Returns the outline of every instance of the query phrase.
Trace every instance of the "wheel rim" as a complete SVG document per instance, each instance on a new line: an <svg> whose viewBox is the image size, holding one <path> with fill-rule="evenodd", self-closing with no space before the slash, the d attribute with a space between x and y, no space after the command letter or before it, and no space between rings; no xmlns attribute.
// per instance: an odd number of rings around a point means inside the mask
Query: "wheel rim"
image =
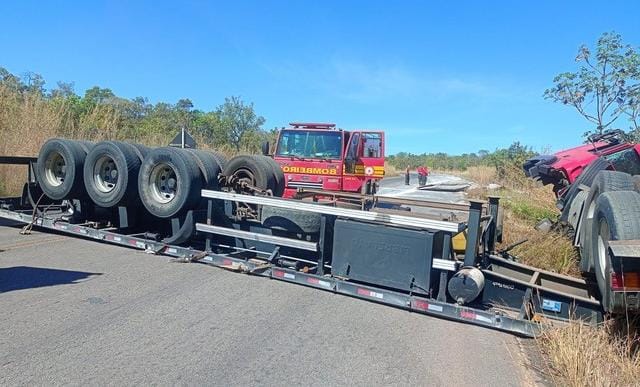
<svg viewBox="0 0 640 387"><path fill-rule="evenodd" d="M602 278L606 279L606 270L607 252L607 248L608 242L610 238L610 231L607 222L603 220L600 224L597 242L597 250L599 266L599 271L602 277Z"/></svg>
<svg viewBox="0 0 640 387"><path fill-rule="evenodd" d="M173 166L167 163L158 163L152 170L150 176L151 193L154 200L160 203L169 203L174 199L177 193L178 182L177 176L173 167Z"/></svg>
<svg viewBox="0 0 640 387"><path fill-rule="evenodd" d="M48 184L52 186L59 186L63 184L66 177L66 171L67 167L66 162L62 154L58 152L51 152L47 157L45 161L45 179Z"/></svg>
<svg viewBox="0 0 640 387"><path fill-rule="evenodd" d="M244 183L250 186L255 187L256 183L256 180L254 175L250 170L243 168L241 168L234 172L234 174L233 174L237 179L240 184Z"/></svg>
<svg viewBox="0 0 640 387"><path fill-rule="evenodd" d="M102 155L95 163L93 172L95 185L98 190L103 193L108 193L114 190L117 184L119 175L117 167L114 160L110 157L106 155Z"/></svg>

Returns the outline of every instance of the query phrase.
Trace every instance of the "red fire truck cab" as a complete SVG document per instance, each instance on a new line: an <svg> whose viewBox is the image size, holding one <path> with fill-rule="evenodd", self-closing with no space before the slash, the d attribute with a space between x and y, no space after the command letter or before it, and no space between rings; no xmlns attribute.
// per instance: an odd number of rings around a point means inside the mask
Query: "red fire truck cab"
<svg viewBox="0 0 640 387"><path fill-rule="evenodd" d="M376 192L377 183L384 175L384 131L359 130L351 131L339 129L333 123L289 123L290 127L279 130L274 159L281 167L285 176L285 188L284 197L294 197L299 188L335 191L354 192L368 194Z"/></svg>

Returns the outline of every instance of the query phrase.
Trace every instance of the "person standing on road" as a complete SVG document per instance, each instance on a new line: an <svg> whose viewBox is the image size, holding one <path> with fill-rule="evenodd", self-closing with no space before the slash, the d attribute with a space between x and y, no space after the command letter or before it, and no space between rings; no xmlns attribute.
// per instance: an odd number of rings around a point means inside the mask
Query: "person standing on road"
<svg viewBox="0 0 640 387"><path fill-rule="evenodd" d="M410 185L410 167L411 166L407 165L405 173L405 185Z"/></svg>
<svg viewBox="0 0 640 387"><path fill-rule="evenodd" d="M426 185L427 179L429 172L428 168L427 168L424 166L419 166L417 169L418 175L419 185L422 186Z"/></svg>

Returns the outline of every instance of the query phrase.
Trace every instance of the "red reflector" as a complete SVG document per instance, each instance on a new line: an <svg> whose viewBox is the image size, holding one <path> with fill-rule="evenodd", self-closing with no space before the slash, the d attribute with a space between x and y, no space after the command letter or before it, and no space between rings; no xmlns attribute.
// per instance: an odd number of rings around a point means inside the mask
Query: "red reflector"
<svg viewBox="0 0 640 387"><path fill-rule="evenodd" d="M273 270L273 275L277 277L284 277L284 272L282 271L275 270L274 272Z"/></svg>
<svg viewBox="0 0 640 387"><path fill-rule="evenodd" d="M621 273L611 272L611 286L613 291L619 291L640 290L640 273L634 272L625 272Z"/></svg>
<svg viewBox="0 0 640 387"><path fill-rule="evenodd" d="M233 261L229 259L224 259L222 263L224 266L228 266L233 264Z"/></svg>
<svg viewBox="0 0 640 387"><path fill-rule="evenodd" d="M137 241L133 240L129 240L129 244L133 246L137 246Z"/></svg>
<svg viewBox="0 0 640 387"><path fill-rule="evenodd" d="M366 296L370 296L370 291L365 289L359 288L357 290L357 294Z"/></svg>
<svg viewBox="0 0 640 387"><path fill-rule="evenodd" d="M319 279L310 277L308 277L307 280L308 283L315 284L319 284Z"/></svg>
<svg viewBox="0 0 640 387"><path fill-rule="evenodd" d="M474 312L465 310L463 310L460 312L460 316L463 318L470 319L475 319L476 315Z"/></svg>
<svg viewBox="0 0 640 387"><path fill-rule="evenodd" d="M428 310L429 306L430 305L426 302L422 301L415 301L414 306L416 309L427 310Z"/></svg>

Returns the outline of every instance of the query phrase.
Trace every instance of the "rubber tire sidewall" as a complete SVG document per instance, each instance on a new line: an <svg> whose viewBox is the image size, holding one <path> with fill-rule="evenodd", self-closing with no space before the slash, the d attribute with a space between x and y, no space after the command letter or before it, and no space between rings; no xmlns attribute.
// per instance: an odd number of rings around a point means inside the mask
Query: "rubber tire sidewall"
<svg viewBox="0 0 640 387"><path fill-rule="evenodd" d="M321 214L276 207L264 206L263 205L261 215L262 224L266 227L281 229L294 234L316 234L320 232Z"/></svg>
<svg viewBox="0 0 640 387"><path fill-rule="evenodd" d="M44 194L52 200L75 199L83 199L87 196L83 179L83 166L86 156L86 154L80 144L71 140L54 138L46 141L41 148L39 154L36 165L35 172L38 183ZM46 164L45 160L50 153L54 151L60 153L65 161L66 168L65 179L61 185L57 186L52 186L47 182L45 171Z"/></svg>
<svg viewBox="0 0 640 387"><path fill-rule="evenodd" d="M615 191L601 194L597 199L594 220L592 226L592 236L590 241L592 245L592 251L598 252L598 237L600 233L600 222L604 220L609 225L610 237L607 241L606 248L609 240L625 240L640 239L640 194L634 191ZM608 253L605 260L604 275L602 275L601 264L599 257L599 253L594 253L594 259L595 275L602 298L602 306L606 312L614 312L620 306L614 305L610 283L611 261Z"/></svg>
<svg viewBox="0 0 640 387"><path fill-rule="evenodd" d="M273 191L273 195L277 197L282 197L284 193L285 187L285 178L281 166L270 157L262 155L254 155L253 158L257 160L257 162L263 164L265 168L269 168L273 174L274 184Z"/></svg>
<svg viewBox="0 0 640 387"><path fill-rule="evenodd" d="M239 171L243 169L250 172L253 175L255 187L264 190L269 189L273 191L275 182L271 168L268 168L263 164L259 162L250 155L240 155L234 157L228 161L224 169L223 174L228 177L231 177Z"/></svg>
<svg viewBox="0 0 640 387"><path fill-rule="evenodd" d="M85 187L89 196L95 204L101 207L108 208L124 205L133 204L139 199L138 188L138 174L140 169L141 163L135 149L131 144L115 141L104 141L95 145L88 154L84 164L83 173ZM118 176L116 184L113 190L108 193L101 192L97 189L94 177L94 167L96 162L103 156L109 156L114 162L118 170Z"/></svg>
<svg viewBox="0 0 640 387"><path fill-rule="evenodd" d="M219 190L218 175L222 172L222 168L219 164L217 158L210 152L202 150L186 148L186 152L190 153L200 170L203 180L202 189Z"/></svg>
<svg viewBox="0 0 640 387"><path fill-rule="evenodd" d="M148 153L143 162L138 175L138 186L141 200L144 206L151 215L161 218L170 218L179 216L185 213L189 210L197 208L201 197L202 180L199 169L191 155L180 149L168 147L157 148ZM175 171L177 188L175 196L169 203L160 203L153 198L150 185L154 183L150 181L152 169L160 163L166 163Z"/></svg>
<svg viewBox="0 0 640 387"><path fill-rule="evenodd" d="M593 252L591 243L584 243L584 241L588 241L590 236L593 236L592 232L593 216L590 217L591 207L595 208L595 202L602 193L620 191L630 191L634 190L634 184L632 176L622 172L602 170L595 177L588 194L584 202L581 219L580 238L580 246L579 246L581 258L580 263L580 267L583 272L593 272L594 266Z"/></svg>
<svg viewBox="0 0 640 387"><path fill-rule="evenodd" d="M611 166L610 162L605 159L600 157L590 163L582 172L571 185L563 197L558 200L558 202L563 204L562 209L563 209L560 220L565 222L567 221L569 209L572 201L579 191L580 184L590 187L593 183L597 174L601 171L606 169Z"/></svg>

